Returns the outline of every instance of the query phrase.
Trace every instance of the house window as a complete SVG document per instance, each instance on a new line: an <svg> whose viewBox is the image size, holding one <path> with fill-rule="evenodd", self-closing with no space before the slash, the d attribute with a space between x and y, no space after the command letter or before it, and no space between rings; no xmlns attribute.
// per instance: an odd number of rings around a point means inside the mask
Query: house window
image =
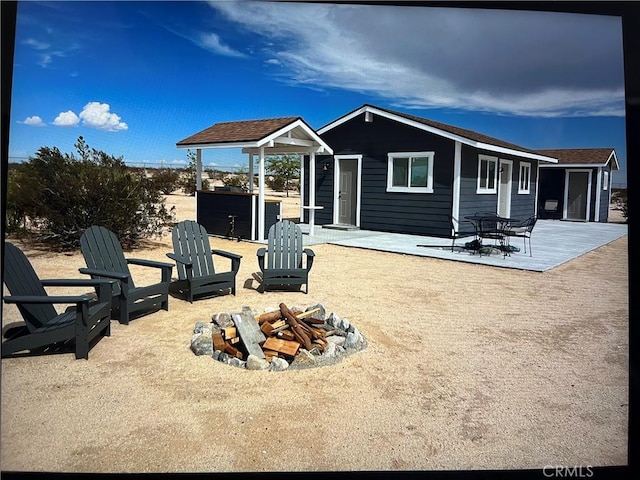
<svg viewBox="0 0 640 480"><path fill-rule="evenodd" d="M387 192L433 193L433 172L434 152L398 152L398 153L388 153Z"/></svg>
<svg viewBox="0 0 640 480"><path fill-rule="evenodd" d="M609 172L607 171L603 171L603 190L608 190L609 180Z"/></svg>
<svg viewBox="0 0 640 480"><path fill-rule="evenodd" d="M530 192L531 164L527 162L520 162L519 178L518 189L518 194L529 194Z"/></svg>
<svg viewBox="0 0 640 480"><path fill-rule="evenodd" d="M477 193L497 193L497 172L498 158L482 155L479 156L478 169Z"/></svg>

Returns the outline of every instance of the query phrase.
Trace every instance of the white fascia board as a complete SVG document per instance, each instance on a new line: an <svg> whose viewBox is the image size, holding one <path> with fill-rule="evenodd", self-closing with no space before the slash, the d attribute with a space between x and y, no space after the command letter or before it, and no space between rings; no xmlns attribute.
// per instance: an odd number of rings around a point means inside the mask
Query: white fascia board
<svg viewBox="0 0 640 480"><path fill-rule="evenodd" d="M177 145L177 148L185 149L211 149L234 148L248 148L257 147L257 142L227 142L225 143L203 144L181 145Z"/></svg>
<svg viewBox="0 0 640 480"><path fill-rule="evenodd" d="M364 106L317 131L320 135L342 124L367 111L375 114L406 125L411 126L430 133L477 148L500 153L508 154L521 157L556 163L557 159L537 154L515 150L475 141L413 120L368 106Z"/></svg>
<svg viewBox="0 0 640 480"><path fill-rule="evenodd" d="M605 166L605 164L597 164L594 163L590 164L559 164L547 165L539 164L540 168L567 168L569 169L580 168L584 169L585 168L589 169L594 168L600 168Z"/></svg>
<svg viewBox="0 0 640 480"><path fill-rule="evenodd" d="M257 146L261 146L273 141L277 143L281 138L285 138L285 144L292 144L289 140L296 140L292 137L285 137L284 135L289 132L298 127L305 131L310 139L311 144L306 146L312 147L317 143L327 153L332 154L333 150L311 129L300 119L299 119L271 134L257 142Z"/></svg>
<svg viewBox="0 0 640 480"><path fill-rule="evenodd" d="M378 111L367 106L363 106L355 111L342 117L327 125L318 130L318 134L321 135L326 132L338 126L367 111L374 111L378 114Z"/></svg>
<svg viewBox="0 0 640 480"><path fill-rule="evenodd" d="M301 154L306 155L312 152L320 154L332 154L324 151L324 147L320 146L305 147L292 145L292 146L275 145L274 147L263 147L266 155L289 154ZM248 153L258 154L260 147L249 147L243 149L241 153L250 154Z"/></svg>
<svg viewBox="0 0 640 480"><path fill-rule="evenodd" d="M613 164L615 164L615 169L618 170L619 170L619 165L616 153L615 152L613 149L605 165L612 161L612 171L613 169Z"/></svg>

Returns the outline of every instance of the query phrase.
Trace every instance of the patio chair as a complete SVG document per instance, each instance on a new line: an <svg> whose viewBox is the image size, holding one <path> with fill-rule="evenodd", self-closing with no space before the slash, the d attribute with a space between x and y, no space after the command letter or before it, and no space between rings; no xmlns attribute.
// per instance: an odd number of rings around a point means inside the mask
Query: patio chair
<svg viewBox="0 0 640 480"><path fill-rule="evenodd" d="M529 253L532 257L531 242L531 237L533 229L537 221L537 216L532 216L519 224L513 225L508 228L505 233L507 236L514 237L518 237L523 238L524 253L527 253L526 244L528 238L529 244Z"/></svg>
<svg viewBox="0 0 640 480"><path fill-rule="evenodd" d="M303 248L302 233L298 225L288 220L282 220L272 225L269 230L267 248L259 248L257 254L259 266L262 273L262 293L274 287L289 288L293 286L299 289L306 283L305 293L308 293L308 275L313 263L315 255L312 249ZM306 267L303 263L303 259L306 255Z"/></svg>
<svg viewBox="0 0 640 480"><path fill-rule="evenodd" d="M118 318L121 324L128 324L131 319L162 309L168 310L168 290L171 279L172 264L168 263L142 259L126 258L120 243L115 234L103 226L92 226L83 233L80 240L81 244L81 250L87 266L79 270L82 274L87 274L94 278L108 278L118 280L114 285L112 308L114 316ZM129 268L129 264L159 269L160 273L160 281L146 286L136 287Z"/></svg>
<svg viewBox="0 0 640 480"><path fill-rule="evenodd" d="M83 358L88 359L89 349L104 336L110 336L112 281L106 280L74 279L60 279L40 280L27 257L20 249L11 243L5 242L4 282L11 295L3 297L4 303L16 305L26 325L8 328L4 336L8 339L2 343L2 358L27 350L31 352L38 349L65 344L75 343L75 359ZM97 301L93 294L48 296L44 286L97 288ZM76 304L59 314L53 304Z"/></svg>
<svg viewBox="0 0 640 480"><path fill-rule="evenodd" d="M545 200L543 209L545 214L545 218L559 219L559 214L558 210L559 202L557 199L549 199Z"/></svg>
<svg viewBox="0 0 640 480"><path fill-rule="evenodd" d="M451 227L452 234L452 238L451 251L454 251L455 241L460 238L464 238L472 236L476 239L476 229L474 224L470 221L466 220L460 221L455 217L449 214L449 219Z"/></svg>
<svg viewBox="0 0 640 480"><path fill-rule="evenodd" d="M181 294L186 294L190 302L193 303L195 295L228 293L227 290L235 296L236 290L235 283L242 256L221 250L211 250L208 234L205 227L194 221L181 221L173 228L172 237L174 253L166 253L168 257L175 261L178 273L178 280L172 283L170 288L176 290ZM216 273L213 254L231 259L231 271Z"/></svg>

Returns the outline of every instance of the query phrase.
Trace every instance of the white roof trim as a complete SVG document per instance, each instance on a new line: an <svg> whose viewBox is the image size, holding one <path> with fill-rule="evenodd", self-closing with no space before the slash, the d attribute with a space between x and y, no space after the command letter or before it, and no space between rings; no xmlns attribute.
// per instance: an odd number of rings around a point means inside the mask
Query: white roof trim
<svg viewBox="0 0 640 480"><path fill-rule="evenodd" d="M289 137L279 138L296 128L300 127L308 136L311 140L311 144L305 144L304 147L311 147L315 142L327 152L332 155L333 151L317 134L305 124L302 120L299 119L294 122L280 129L257 142L257 146L262 146L271 142L278 143L282 143L286 145L297 145L297 143L290 143L295 141L295 137L287 136Z"/></svg>
<svg viewBox="0 0 640 480"><path fill-rule="evenodd" d="M426 131L476 148L527 158L553 163L557 163L557 159L541 155L507 148L476 141L413 120L381 110L371 106L364 106L319 129L317 134L321 135L365 112L371 112L394 121Z"/></svg>
<svg viewBox="0 0 640 480"><path fill-rule="evenodd" d="M257 142L236 142L214 143L195 144L183 145L177 145L177 148L188 149L211 149L234 148L245 148L258 147Z"/></svg>
<svg viewBox="0 0 640 480"><path fill-rule="evenodd" d="M319 137L318 134L309 127L300 119L299 119L263 138L256 141L193 144L187 145L177 145L177 148L198 149L207 149L240 148L244 149L249 153L253 150L258 151L259 147L263 147L276 153L279 152L288 153L292 152L301 153L307 153L311 152L333 154L332 148ZM299 127L308 135L308 139L296 137L290 135L291 131Z"/></svg>
<svg viewBox="0 0 640 480"><path fill-rule="evenodd" d="M613 149L606 163L605 162L605 167L613 158L613 160L615 163L616 170L619 170L619 165L616 153L615 152Z"/></svg>

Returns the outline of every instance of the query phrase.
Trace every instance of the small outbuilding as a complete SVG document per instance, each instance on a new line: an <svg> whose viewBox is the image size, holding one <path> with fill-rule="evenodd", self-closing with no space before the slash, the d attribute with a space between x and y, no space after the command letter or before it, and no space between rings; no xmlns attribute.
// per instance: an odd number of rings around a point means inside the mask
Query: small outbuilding
<svg viewBox="0 0 640 480"><path fill-rule="evenodd" d="M614 148L590 148L588 149L569 149L539 150L539 154L559 159L556 164L540 164L540 174L538 200L539 217L565 220L595 222L607 222L611 197L612 172L620 168Z"/></svg>

